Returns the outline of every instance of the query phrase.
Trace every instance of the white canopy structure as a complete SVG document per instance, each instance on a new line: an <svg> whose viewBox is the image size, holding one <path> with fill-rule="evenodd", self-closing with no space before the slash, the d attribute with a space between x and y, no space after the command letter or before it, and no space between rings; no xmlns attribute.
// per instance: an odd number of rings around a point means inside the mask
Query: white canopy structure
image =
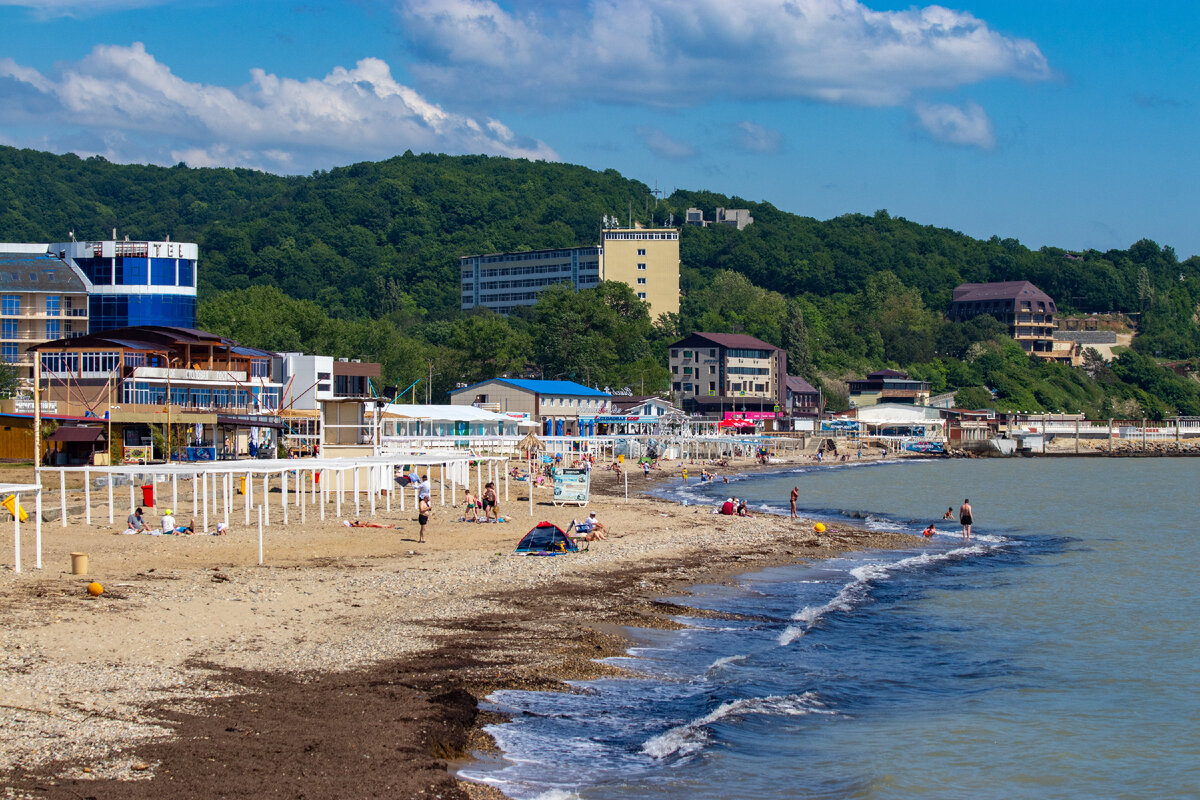
<svg viewBox="0 0 1200 800"><path fill-rule="evenodd" d="M537 427L534 423L472 406L452 405L415 405L389 404L382 410L381 421L383 426L382 433L384 437L448 436L493 436L516 435L519 427Z"/></svg>

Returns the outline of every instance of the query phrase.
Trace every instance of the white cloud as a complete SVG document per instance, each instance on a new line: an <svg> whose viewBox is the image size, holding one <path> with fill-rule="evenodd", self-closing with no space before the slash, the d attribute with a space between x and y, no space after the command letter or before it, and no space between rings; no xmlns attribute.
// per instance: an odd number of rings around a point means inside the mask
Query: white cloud
<svg viewBox="0 0 1200 800"><path fill-rule="evenodd" d="M104 12L161 5L169 0L0 0L0 6L15 6L28 8L39 17L81 17L94 16Z"/></svg>
<svg viewBox="0 0 1200 800"><path fill-rule="evenodd" d="M697 155L696 148L688 142L673 138L660 129L648 126L639 126L634 130L650 151L658 157L667 160L680 161L692 159Z"/></svg>
<svg viewBox="0 0 1200 800"><path fill-rule="evenodd" d="M751 153L773 155L782 151L783 139L780 131L760 125L751 121L742 121L734 125L737 144L744 150Z"/></svg>
<svg viewBox="0 0 1200 800"><path fill-rule="evenodd" d="M35 111L43 122L72 137L89 134L98 142L110 143L112 132L124 133L124 159L164 163L193 159L195 163L237 165L292 173L359 160L389 157L405 150L492 154L541 159L558 158L544 142L521 139L499 121L450 113L394 79L387 63L375 58L362 59L352 68L338 67L322 79L295 80L254 69L249 83L236 89L188 82L175 75L137 42L131 46L99 45L81 61L60 66L56 76L45 75L6 59L0 61L0 118L28 120ZM94 152L104 154L106 149L97 144Z"/></svg>
<svg viewBox="0 0 1200 800"><path fill-rule="evenodd" d="M521 0L513 12L490 0L395 0L401 23L420 59L411 69L423 81L467 102L514 99L551 105L598 100L662 106L698 105L715 99L798 98L857 105L888 106L908 104L919 93L956 87L998 77L1043 80L1051 75L1046 59L1032 40L1003 36L969 13L933 6L896 11L874 11L856 0L660 0L591 0L587 7L562 9Z"/></svg>
<svg viewBox="0 0 1200 800"><path fill-rule="evenodd" d="M991 149L996 145L992 123L984 110L977 103L969 102L964 108L943 104L917 104L914 109L918 124L928 132L936 140L956 145Z"/></svg>

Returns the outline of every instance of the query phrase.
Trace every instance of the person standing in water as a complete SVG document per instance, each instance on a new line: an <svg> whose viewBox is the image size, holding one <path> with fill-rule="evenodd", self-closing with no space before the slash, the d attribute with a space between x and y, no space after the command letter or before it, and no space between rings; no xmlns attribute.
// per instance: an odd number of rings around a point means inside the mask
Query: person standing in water
<svg viewBox="0 0 1200 800"><path fill-rule="evenodd" d="M973 524L973 511L969 499L965 499L959 511L959 517L962 528L963 540L965 542L970 540L972 526Z"/></svg>
<svg viewBox="0 0 1200 800"><path fill-rule="evenodd" d="M794 486L790 493L789 503L790 501L790 517L794 519L798 518L796 503L798 499L798 486Z"/></svg>

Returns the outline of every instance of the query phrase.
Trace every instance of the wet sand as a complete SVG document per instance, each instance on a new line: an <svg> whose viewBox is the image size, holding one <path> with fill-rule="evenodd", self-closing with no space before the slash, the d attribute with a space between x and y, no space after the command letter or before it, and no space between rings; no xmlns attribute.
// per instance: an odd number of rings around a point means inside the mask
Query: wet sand
<svg viewBox="0 0 1200 800"><path fill-rule="evenodd" d="M11 796L79 798L204 797L496 797L495 790L457 781L446 769L447 762L490 747L475 700L498 688L564 688L561 681L613 673L595 659L624 652L623 626L672 626L679 608L659 598L684 594L688 585L726 581L764 567L860 549L911 545L912 537L837 527L817 536L808 522L769 516L730 518L632 495L649 484L640 474L630 474L630 501L613 473L597 473L588 510L553 507L549 488L536 491L532 518L522 483L510 484L505 524L458 523L458 512L436 505L426 544L417 544L415 512L381 511L372 521L397 525L397 529L345 528L328 507L324 524L310 504L306 524L277 525L266 529L263 566L257 563L257 525L245 527L237 504L228 536L121 536L107 522L107 507L95 506L90 528L77 512L43 526L44 570L32 570L32 525L22 526L24 573L12 574L11 528L0 551L0 771ZM594 509L613 535L582 553L547 557L511 556L518 538L542 518L564 526ZM90 553L90 575L71 576L69 553ZM85 585L95 579L106 587L102 597L88 597ZM4 480L31 480L10 469Z"/></svg>

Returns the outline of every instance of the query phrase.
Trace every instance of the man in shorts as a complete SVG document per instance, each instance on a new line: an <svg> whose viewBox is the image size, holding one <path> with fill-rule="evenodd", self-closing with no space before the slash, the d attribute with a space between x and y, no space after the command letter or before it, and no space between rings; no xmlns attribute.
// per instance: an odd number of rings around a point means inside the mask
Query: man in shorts
<svg viewBox="0 0 1200 800"><path fill-rule="evenodd" d="M963 541L966 542L970 540L971 533L973 522L973 511L969 499L965 499L959 511L959 515L960 523L962 527Z"/></svg>
<svg viewBox="0 0 1200 800"><path fill-rule="evenodd" d="M432 512L431 502L429 497L420 497L418 501L418 521L420 526L418 543L424 543L427 523Z"/></svg>

